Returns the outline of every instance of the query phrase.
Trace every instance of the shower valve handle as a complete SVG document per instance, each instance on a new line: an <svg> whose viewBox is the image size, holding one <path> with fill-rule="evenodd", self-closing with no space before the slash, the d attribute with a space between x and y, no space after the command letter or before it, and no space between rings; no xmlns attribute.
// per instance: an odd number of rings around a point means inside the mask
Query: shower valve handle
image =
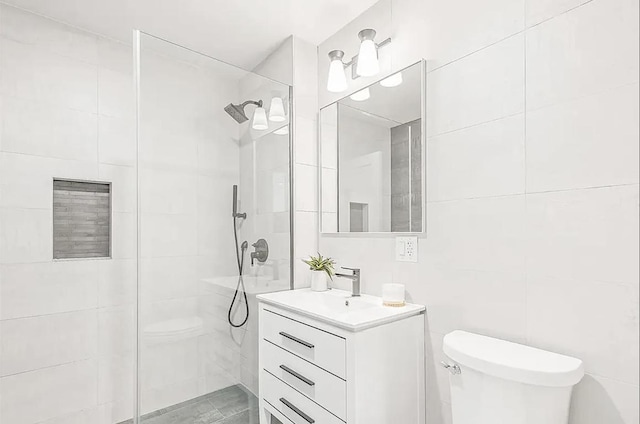
<svg viewBox="0 0 640 424"><path fill-rule="evenodd" d="M258 262L263 263L267 260L269 253L268 242L264 239L260 239L251 245L254 247L254 252L251 253L251 265L254 266L254 260L258 260Z"/></svg>

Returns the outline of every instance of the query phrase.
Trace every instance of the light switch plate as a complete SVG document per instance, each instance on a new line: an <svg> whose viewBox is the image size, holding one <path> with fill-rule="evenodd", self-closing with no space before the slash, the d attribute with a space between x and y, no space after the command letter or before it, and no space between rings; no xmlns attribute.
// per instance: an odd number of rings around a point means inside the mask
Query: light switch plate
<svg viewBox="0 0 640 424"><path fill-rule="evenodd" d="M396 237L396 261L407 262L418 262L418 238L415 236L407 236L405 237Z"/></svg>

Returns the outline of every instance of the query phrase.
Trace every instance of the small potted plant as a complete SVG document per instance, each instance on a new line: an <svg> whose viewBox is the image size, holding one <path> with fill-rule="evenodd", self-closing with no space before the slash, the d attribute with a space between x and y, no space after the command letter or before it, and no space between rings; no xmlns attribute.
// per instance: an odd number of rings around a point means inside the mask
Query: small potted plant
<svg viewBox="0 0 640 424"><path fill-rule="evenodd" d="M311 256L306 260L301 260L310 267L311 272L311 291L324 291L328 290L328 280L333 278L335 273L334 268L335 261L331 258L327 257L323 257L319 252L317 256Z"/></svg>

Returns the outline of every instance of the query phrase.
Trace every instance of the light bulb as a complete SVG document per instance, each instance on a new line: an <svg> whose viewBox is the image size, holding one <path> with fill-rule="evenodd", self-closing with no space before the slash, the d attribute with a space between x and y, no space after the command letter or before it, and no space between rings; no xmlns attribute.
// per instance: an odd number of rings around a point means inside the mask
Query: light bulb
<svg viewBox="0 0 640 424"><path fill-rule="evenodd" d="M256 130L267 130L269 126L268 125L266 113L265 109L262 107L257 107L254 112L252 128Z"/></svg>
<svg viewBox="0 0 640 424"><path fill-rule="evenodd" d="M331 92L337 93L345 91L347 88L347 82L344 64L343 65L342 59L344 55L344 52L339 50L333 50L328 54L331 61L329 69L327 84L327 90Z"/></svg>
<svg viewBox="0 0 640 424"><path fill-rule="evenodd" d="M366 100L370 98L370 91L368 87L361 90L360 91L353 93L350 97L350 99L356 101L362 101Z"/></svg>
<svg viewBox="0 0 640 424"><path fill-rule="evenodd" d="M372 29L366 29L361 31L358 35L361 40L361 43L357 60L356 72L359 76L366 77L376 76L380 69L378 59L377 47L374 40L376 33L376 31Z"/></svg>
<svg viewBox="0 0 640 424"><path fill-rule="evenodd" d="M390 88L391 87L395 87L401 84L402 84L403 80L402 74L403 73L399 72L397 73L392 75L380 81L381 86Z"/></svg>
<svg viewBox="0 0 640 424"><path fill-rule="evenodd" d="M269 121L276 122L285 122L286 118L283 101L282 98L276 97L271 99L269 114Z"/></svg>
<svg viewBox="0 0 640 424"><path fill-rule="evenodd" d="M274 134L279 135L285 135L289 134L289 125L286 125L274 131Z"/></svg>

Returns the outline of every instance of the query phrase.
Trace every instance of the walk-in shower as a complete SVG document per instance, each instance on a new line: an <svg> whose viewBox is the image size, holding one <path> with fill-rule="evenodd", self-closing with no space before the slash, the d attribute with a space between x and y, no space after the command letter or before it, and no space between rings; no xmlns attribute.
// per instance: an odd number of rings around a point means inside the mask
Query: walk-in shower
<svg viewBox="0 0 640 424"><path fill-rule="evenodd" d="M290 123L288 104L292 94L290 86L235 67L143 33L137 33L138 153L137 165L139 183L138 202L137 405L137 422L198 424L224 423L257 424L258 357L257 294L289 289L291 281L290 166L290 135L275 133ZM270 114L274 98L284 100L286 120L282 122L280 110Z"/></svg>

